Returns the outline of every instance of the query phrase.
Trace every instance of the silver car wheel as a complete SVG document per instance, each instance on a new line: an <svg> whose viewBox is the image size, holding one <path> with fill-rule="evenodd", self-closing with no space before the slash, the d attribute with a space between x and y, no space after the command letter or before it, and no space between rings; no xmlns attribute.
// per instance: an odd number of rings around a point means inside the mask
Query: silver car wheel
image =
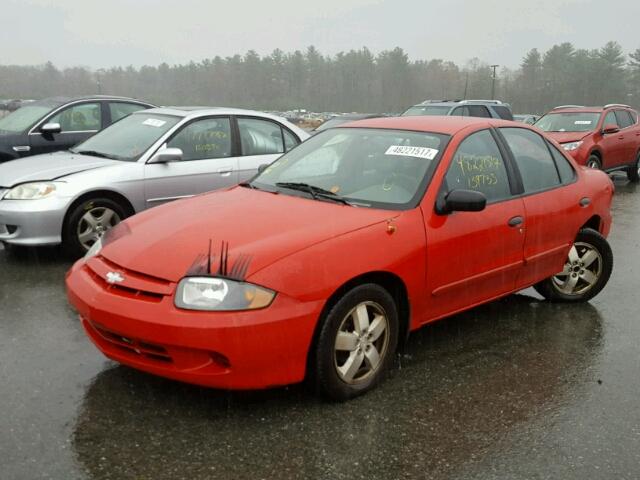
<svg viewBox="0 0 640 480"><path fill-rule="evenodd" d="M603 258L597 249L588 243L580 242L576 242L571 248L566 262L562 272L552 278L552 284L557 291L565 295L574 296L582 295L589 291L596 284L602 273L603 267Z"/></svg>
<svg viewBox="0 0 640 480"><path fill-rule="evenodd" d="M122 218L113 210L106 207L95 207L85 212L78 223L77 230L78 241L87 252L93 244L104 235L104 233L120 222Z"/></svg>
<svg viewBox="0 0 640 480"><path fill-rule="evenodd" d="M356 384L366 380L375 374L382 364L387 353L389 340L388 329L389 325L387 316L383 308L375 302L362 302L350 311L342 321L335 340L334 357L334 364L339 378L347 384Z"/></svg>

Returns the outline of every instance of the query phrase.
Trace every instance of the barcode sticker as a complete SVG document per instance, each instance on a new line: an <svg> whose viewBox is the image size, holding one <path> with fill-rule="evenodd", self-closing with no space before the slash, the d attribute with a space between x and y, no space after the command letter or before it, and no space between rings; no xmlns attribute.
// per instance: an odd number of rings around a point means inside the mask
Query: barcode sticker
<svg viewBox="0 0 640 480"><path fill-rule="evenodd" d="M429 160L433 160L436 156L438 154L439 150L434 149L426 147L401 146L391 145L384 154L389 155L393 155L414 157L421 158Z"/></svg>

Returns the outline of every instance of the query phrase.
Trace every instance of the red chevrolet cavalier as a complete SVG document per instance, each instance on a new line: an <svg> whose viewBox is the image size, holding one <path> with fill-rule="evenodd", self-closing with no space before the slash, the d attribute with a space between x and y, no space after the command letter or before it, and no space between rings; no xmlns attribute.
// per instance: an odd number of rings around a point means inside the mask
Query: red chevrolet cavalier
<svg viewBox="0 0 640 480"><path fill-rule="evenodd" d="M136 215L110 230L67 275L68 294L90 338L107 357L140 370L186 382L227 389L253 389L294 383L310 377L329 398L346 399L362 393L376 385L392 360L399 341L424 324L533 285L549 301L588 301L606 285L612 270L612 252L605 238L610 230L613 184L603 172L578 166L557 145L526 125L496 120L448 117L404 117L365 120L322 132L281 157L250 182L230 189L183 200Z"/></svg>

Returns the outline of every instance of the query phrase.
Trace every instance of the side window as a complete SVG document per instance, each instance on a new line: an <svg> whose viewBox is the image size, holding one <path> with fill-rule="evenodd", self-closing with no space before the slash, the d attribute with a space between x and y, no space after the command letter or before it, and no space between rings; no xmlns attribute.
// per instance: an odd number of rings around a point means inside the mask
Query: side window
<svg viewBox="0 0 640 480"><path fill-rule="evenodd" d="M284 152L283 138L282 129L280 125L272 121L252 118L238 118L238 125L240 136L243 155L255 155L276 154Z"/></svg>
<svg viewBox="0 0 640 480"><path fill-rule="evenodd" d="M513 120L513 116L511 111L508 107L504 106L497 106L497 105L492 107L493 109L498 115L501 119L508 120ZM534 123L532 122L526 122L529 123Z"/></svg>
<svg viewBox="0 0 640 480"><path fill-rule="evenodd" d="M489 112L485 106L481 105L470 105L468 106L469 116L474 117L492 118Z"/></svg>
<svg viewBox="0 0 640 480"><path fill-rule="evenodd" d="M629 113L625 110L617 110L616 109L615 114L618 124L619 125L621 129L626 128L632 125L632 120Z"/></svg>
<svg viewBox="0 0 640 480"><path fill-rule="evenodd" d="M467 107L466 106L464 107L456 107L451 113L452 116L469 116L469 111Z"/></svg>
<svg viewBox="0 0 640 480"><path fill-rule="evenodd" d="M604 127L608 125L614 125L619 126L617 119L614 112L613 111L609 111L606 115L602 126Z"/></svg>
<svg viewBox="0 0 640 480"><path fill-rule="evenodd" d="M111 122L113 123L130 114L147 108L147 107L138 104L119 102L114 102L109 104L111 118Z"/></svg>
<svg viewBox="0 0 640 480"><path fill-rule="evenodd" d="M63 110L48 120L47 123L59 123L61 127L61 132L72 132L95 131L100 130L102 125L101 114L101 107L99 103L87 103L74 105Z"/></svg>
<svg viewBox="0 0 640 480"><path fill-rule="evenodd" d="M638 121L637 112L636 112L632 110L630 111L628 111L632 118L633 124L636 124Z"/></svg>
<svg viewBox="0 0 640 480"><path fill-rule="evenodd" d="M559 172L560 178L562 183L565 184L572 182L575 178L575 172L569 161L558 150L555 146L548 142L547 142Z"/></svg>
<svg viewBox="0 0 640 480"><path fill-rule="evenodd" d="M283 131L285 146L285 152L287 152L299 144L300 142L298 138L287 130L283 128L282 131Z"/></svg>
<svg viewBox="0 0 640 480"><path fill-rule="evenodd" d="M180 148L183 152L183 161L222 158L231 156L232 148L230 121L228 117L220 117L216 118L208 118L194 121L185 126L176 134L172 138L167 144L167 148Z"/></svg>
<svg viewBox="0 0 640 480"><path fill-rule="evenodd" d="M458 148L445 178L448 191L459 189L473 190L481 192L486 196L489 203L505 199L511 196L509 181L504 161L496 143L489 130L484 130L472 134L463 141Z"/></svg>
<svg viewBox="0 0 640 480"><path fill-rule="evenodd" d="M558 171L544 139L536 133L526 129L520 128L501 128L500 130L507 142L513 154L516 163L521 175L524 187L525 193L534 192L542 190L556 186L560 184L560 179Z"/></svg>

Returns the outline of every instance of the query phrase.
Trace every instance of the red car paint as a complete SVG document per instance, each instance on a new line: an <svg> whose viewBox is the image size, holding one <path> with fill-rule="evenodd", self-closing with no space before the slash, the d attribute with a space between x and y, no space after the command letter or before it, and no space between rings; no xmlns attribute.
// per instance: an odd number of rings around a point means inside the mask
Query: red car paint
<svg viewBox="0 0 640 480"><path fill-rule="evenodd" d="M418 206L403 211L360 208L239 187L207 194L148 210L121 223L98 256L75 263L66 278L69 301L76 307L89 337L108 358L144 371L185 382L228 389L252 389L300 382L306 375L308 355L327 300L343 286L367 273L384 272L401 280L410 310L406 327L409 332L435 320L525 288L562 270L566 256L579 230L588 223L606 236L611 226L610 206L613 192L612 182L601 172L573 165L576 180L557 188L488 205L482 212L460 212L439 216L434 208L447 170L460 143L472 133L491 128L514 127L537 131L523 124L487 119L448 117L405 117L363 120L349 124L346 128L394 129L440 133L452 136ZM260 310L233 312L207 312L178 309L174 304L175 288L198 254L206 250L211 236L228 241L231 263L241 252L253 255L245 280L278 292L271 305ZM124 280L114 285L106 282L108 272L118 272ZM519 229L507 225L514 215L525 219ZM591 199L589 205L579 206L583 198Z"/></svg>
<svg viewBox="0 0 640 480"><path fill-rule="evenodd" d="M559 132L549 131L545 134L556 141L561 145L581 141L580 147L567 152L581 165L587 165L589 158L594 154L599 160L599 168L609 172L634 167L640 154L640 125L638 121L638 112L628 107L620 105L606 107L582 107L558 108L546 114L578 113L582 112L599 114L598 122L592 130L581 132ZM633 124L629 125L618 125L615 111L630 113ZM604 128L610 125L617 126L620 130L613 133L604 133Z"/></svg>

